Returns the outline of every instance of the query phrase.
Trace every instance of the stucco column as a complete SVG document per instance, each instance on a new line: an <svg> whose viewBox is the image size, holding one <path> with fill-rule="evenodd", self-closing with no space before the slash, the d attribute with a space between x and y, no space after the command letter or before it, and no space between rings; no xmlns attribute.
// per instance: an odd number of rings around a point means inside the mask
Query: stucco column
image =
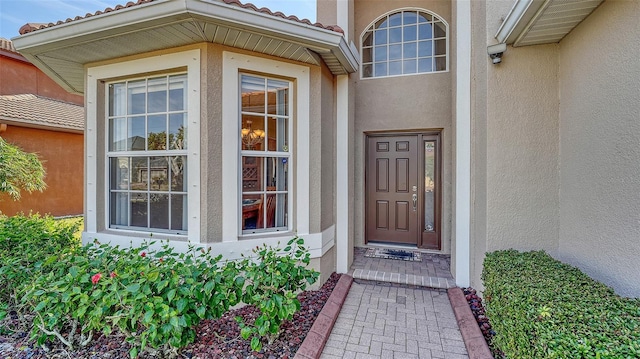
<svg viewBox="0 0 640 359"><path fill-rule="evenodd" d="M465 287L470 286L470 242L471 164L471 35L471 2L467 0L457 2L455 7L456 25L456 76L455 141L455 218L454 277L458 286Z"/></svg>

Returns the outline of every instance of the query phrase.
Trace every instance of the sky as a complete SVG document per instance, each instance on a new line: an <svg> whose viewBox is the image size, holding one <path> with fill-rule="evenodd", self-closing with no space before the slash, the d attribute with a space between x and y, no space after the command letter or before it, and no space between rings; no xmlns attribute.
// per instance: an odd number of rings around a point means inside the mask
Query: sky
<svg viewBox="0 0 640 359"><path fill-rule="evenodd" d="M120 4L126 4L129 0L0 0L0 37L9 39L19 35L18 28L27 23L48 23L80 16ZM295 15L300 18L306 18L314 22L316 21L316 0L240 0L244 3L250 2L259 7L267 7L273 11L280 11L288 15Z"/></svg>

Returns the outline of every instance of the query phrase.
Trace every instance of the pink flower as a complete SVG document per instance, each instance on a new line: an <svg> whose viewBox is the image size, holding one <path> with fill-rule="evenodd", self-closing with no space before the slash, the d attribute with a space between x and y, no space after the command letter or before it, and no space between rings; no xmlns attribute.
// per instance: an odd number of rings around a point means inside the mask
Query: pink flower
<svg viewBox="0 0 640 359"><path fill-rule="evenodd" d="M146 257L146 252L143 252L139 255L142 257Z"/></svg>
<svg viewBox="0 0 640 359"><path fill-rule="evenodd" d="M94 275L91 278L91 280L94 285L97 284L100 279L101 279L102 275L101 273L98 273Z"/></svg>
<svg viewBox="0 0 640 359"><path fill-rule="evenodd" d="M111 272L110 276L111 278L115 278L117 276L115 272Z"/></svg>
<svg viewBox="0 0 640 359"><path fill-rule="evenodd" d="M161 263L163 263L164 259L162 258L160 258L159 261Z"/></svg>

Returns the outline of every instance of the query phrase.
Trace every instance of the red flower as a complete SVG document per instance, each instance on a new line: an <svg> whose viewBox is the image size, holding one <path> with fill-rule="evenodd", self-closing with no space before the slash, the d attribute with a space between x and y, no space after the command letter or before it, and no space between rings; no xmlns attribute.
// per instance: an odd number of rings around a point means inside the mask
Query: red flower
<svg viewBox="0 0 640 359"><path fill-rule="evenodd" d="M111 278L115 278L117 276L115 272L111 272L110 276Z"/></svg>
<svg viewBox="0 0 640 359"><path fill-rule="evenodd" d="M94 285L97 284L100 279L101 279L102 275L101 273L98 273L94 275L91 278L91 280Z"/></svg>
<svg viewBox="0 0 640 359"><path fill-rule="evenodd" d="M161 263L164 261L163 258L160 258L159 261Z"/></svg>
<svg viewBox="0 0 640 359"><path fill-rule="evenodd" d="M139 255L142 257L146 257L146 252L143 252Z"/></svg>

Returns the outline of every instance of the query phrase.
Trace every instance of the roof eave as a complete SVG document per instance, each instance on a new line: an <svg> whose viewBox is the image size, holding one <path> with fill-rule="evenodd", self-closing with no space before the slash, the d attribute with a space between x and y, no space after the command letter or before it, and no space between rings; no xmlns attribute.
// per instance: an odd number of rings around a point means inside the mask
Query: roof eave
<svg viewBox="0 0 640 359"><path fill-rule="evenodd" d="M548 0L516 0L513 6L505 18L497 32L495 38L501 43L513 44L522 34L529 25L531 21Z"/></svg>
<svg viewBox="0 0 640 359"><path fill-rule="evenodd" d="M335 74L356 72L359 66L357 52L347 44L344 35L338 32L299 22L294 21L228 4L203 0L160 0L120 10L73 21L34 31L12 39L15 47L26 58L70 92L82 93L83 89L77 89L72 86L58 73L38 58L38 54L128 33L134 31L160 26L168 21L182 21L186 19L204 19L215 23L233 26L241 30L287 41L301 45L325 58L328 56L337 58L341 69L331 69ZM201 43L209 40L202 34Z"/></svg>

